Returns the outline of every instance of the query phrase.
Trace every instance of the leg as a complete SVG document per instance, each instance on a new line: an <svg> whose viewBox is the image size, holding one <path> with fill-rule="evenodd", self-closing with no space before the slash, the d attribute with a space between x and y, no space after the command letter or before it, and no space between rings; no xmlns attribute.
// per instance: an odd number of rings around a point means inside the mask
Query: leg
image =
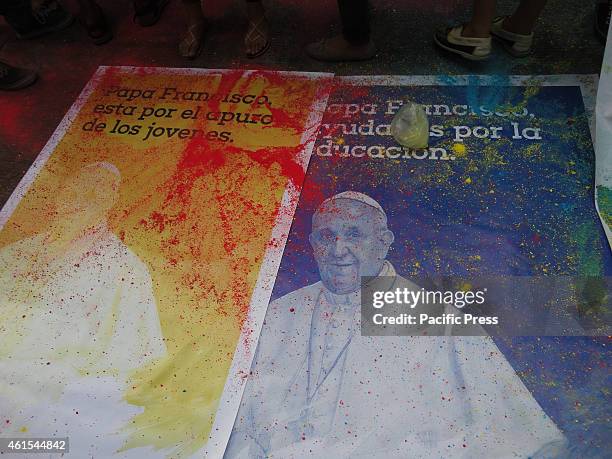
<svg viewBox="0 0 612 459"><path fill-rule="evenodd" d="M198 56L201 50L202 42L204 37L206 26L205 19L202 12L202 6L200 0L182 0L183 8L186 19L187 27L179 43L179 54L189 59L193 59Z"/></svg>
<svg viewBox="0 0 612 459"><path fill-rule="evenodd" d="M536 22L542 11L546 3L546 0L522 0L513 15L509 16L503 23L503 28L510 32L523 35L528 35L532 33Z"/></svg>
<svg viewBox="0 0 612 459"><path fill-rule="evenodd" d="M152 26L158 22L161 16L163 10L168 2L168 0L133 0L133 2L135 13L135 19L141 26L146 27Z"/></svg>
<svg viewBox="0 0 612 459"><path fill-rule="evenodd" d="M200 0L182 0L183 10L188 25L193 24L204 22L204 18L202 10L202 5Z"/></svg>
<svg viewBox="0 0 612 459"><path fill-rule="evenodd" d="M546 0L522 0L514 14L508 17L499 17L494 20L492 25L491 32L496 39L500 41L505 50L515 57L523 57L529 55L532 50L534 36L533 31L535 24L545 5Z"/></svg>
<svg viewBox="0 0 612 459"><path fill-rule="evenodd" d="M608 34L610 26L610 22L612 14L612 0L601 0L596 4L594 27L595 33L597 37L605 47L607 40Z"/></svg>
<svg viewBox="0 0 612 459"><path fill-rule="evenodd" d="M343 37L350 43L356 45L364 45L370 41L370 33L369 10L368 0L338 0L338 5L343 28Z"/></svg>
<svg viewBox="0 0 612 459"><path fill-rule="evenodd" d="M93 17L95 14L96 10L98 6L95 0L77 0L78 5L80 14L85 16L88 17Z"/></svg>
<svg viewBox="0 0 612 459"><path fill-rule="evenodd" d="M370 37L369 12L368 0L337 0L343 27L343 33L327 39L308 45L306 49L307 53L314 59L325 61L357 61L370 59L374 57L376 53L376 49Z"/></svg>
<svg viewBox="0 0 612 459"><path fill-rule="evenodd" d="M468 23L464 25L462 35L466 37L485 38L490 36L491 25L495 14L495 8L496 0L474 0L472 18Z"/></svg>
<svg viewBox="0 0 612 459"><path fill-rule="evenodd" d="M249 23L245 37L245 43L246 55L249 57L256 57L264 53L269 48L269 28L265 16L265 10L261 0L246 0L247 11L247 15Z"/></svg>
<svg viewBox="0 0 612 459"><path fill-rule="evenodd" d="M445 29L438 30L434 35L434 40L437 45L445 50L470 60L483 60L489 57L491 50L491 30L495 12L496 0L474 0L472 16L469 22L461 26Z"/></svg>

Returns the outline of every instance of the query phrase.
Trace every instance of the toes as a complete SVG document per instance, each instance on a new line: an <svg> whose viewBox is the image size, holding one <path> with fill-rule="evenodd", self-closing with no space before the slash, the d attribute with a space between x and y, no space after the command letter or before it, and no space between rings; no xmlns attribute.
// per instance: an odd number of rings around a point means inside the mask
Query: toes
<svg viewBox="0 0 612 459"><path fill-rule="evenodd" d="M252 51L251 49L252 54L254 54L259 52L262 50L265 43L262 39L258 39L260 40L256 40L253 44Z"/></svg>
<svg viewBox="0 0 612 459"><path fill-rule="evenodd" d="M247 55L248 54L250 55L254 54L258 51L259 41L256 39L253 39L253 38L245 42Z"/></svg>

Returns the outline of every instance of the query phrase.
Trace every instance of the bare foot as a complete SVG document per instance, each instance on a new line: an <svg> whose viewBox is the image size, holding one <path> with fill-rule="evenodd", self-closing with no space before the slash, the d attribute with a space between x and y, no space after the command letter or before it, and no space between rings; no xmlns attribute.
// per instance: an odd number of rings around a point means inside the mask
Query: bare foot
<svg viewBox="0 0 612 459"><path fill-rule="evenodd" d="M189 24L179 43L178 49L181 56L190 59L194 59L200 54L206 29L206 23L203 19L196 22L193 22Z"/></svg>
<svg viewBox="0 0 612 459"><path fill-rule="evenodd" d="M112 39L112 33L103 11L99 5L94 0L82 0L80 4L79 21L86 30L91 40L98 45L104 44Z"/></svg>
<svg viewBox="0 0 612 459"><path fill-rule="evenodd" d="M265 11L261 2L247 2L248 28L244 40L245 46L245 50L247 57L256 57L261 55L266 52L270 45L269 38L269 27L265 15Z"/></svg>

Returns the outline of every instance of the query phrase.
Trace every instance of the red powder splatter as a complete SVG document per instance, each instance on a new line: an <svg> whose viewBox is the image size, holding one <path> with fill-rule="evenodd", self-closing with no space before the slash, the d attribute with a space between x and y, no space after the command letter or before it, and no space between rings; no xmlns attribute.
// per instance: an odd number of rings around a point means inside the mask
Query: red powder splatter
<svg viewBox="0 0 612 459"><path fill-rule="evenodd" d="M253 163L264 170L278 170L279 177L271 179L280 185L289 182L297 189L301 188L305 178L305 170L295 159L305 145L285 147L265 148L253 151L238 148L227 142L209 140L204 137L195 137L187 143L172 175L156 191L166 193L162 205L139 222L141 226L167 235L162 245L170 266L177 266L184 255L198 258L202 255L200 245L191 244L186 254L177 253L179 241L176 231L183 226L193 205L194 188L203 179L212 191L216 212L221 228L222 245L231 271L229 285L219 292L199 272L191 272L184 275L181 281L196 293L196 297L213 298L219 306L216 311L220 315L233 317L245 335L245 346L249 346L251 329L247 323L251 291L243 273L253 262L252 257L237 257L238 248L245 242L234 234L236 222L250 216L267 220L266 226L272 227L280 211L280 202L271 209L237 191L248 177L238 177L228 190L225 169L229 165ZM242 70L223 74L215 93L220 96L208 101L207 111L241 111L239 105L221 102L222 97L228 94L252 92L254 79L265 78L267 88L272 85L282 88L287 86L287 76L268 72L254 72L245 78ZM273 127L293 130L301 134L309 110L282 110L273 101L265 107L274 117ZM197 222L192 225L191 233L200 234L208 222ZM280 247L287 235L274 239L267 243L268 247ZM217 128L202 121L197 127L207 130ZM309 96L304 98L302 106L307 107L312 103ZM196 206L206 206L210 203L198 202ZM231 311L226 310L225 304L232 304ZM240 215L236 215L236 208L241 209Z"/></svg>
<svg viewBox="0 0 612 459"><path fill-rule="evenodd" d="M161 233L166 227L166 226L178 223L183 222L187 219L187 214L184 212L180 212L173 216L166 215L161 213L157 211L153 211L150 215L148 220L144 219L140 219L140 224L148 229L152 229L156 230Z"/></svg>

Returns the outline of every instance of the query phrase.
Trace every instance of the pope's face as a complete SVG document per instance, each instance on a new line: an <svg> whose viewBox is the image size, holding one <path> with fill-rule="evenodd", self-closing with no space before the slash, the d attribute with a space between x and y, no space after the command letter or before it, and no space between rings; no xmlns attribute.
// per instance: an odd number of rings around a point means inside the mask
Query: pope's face
<svg viewBox="0 0 612 459"><path fill-rule="evenodd" d="M362 276L375 276L380 273L390 245L393 241L393 235L387 228L382 214L377 210L361 202L349 199L336 199L319 209L314 217L310 239L322 281L327 288L336 294L346 294L360 289Z"/></svg>

